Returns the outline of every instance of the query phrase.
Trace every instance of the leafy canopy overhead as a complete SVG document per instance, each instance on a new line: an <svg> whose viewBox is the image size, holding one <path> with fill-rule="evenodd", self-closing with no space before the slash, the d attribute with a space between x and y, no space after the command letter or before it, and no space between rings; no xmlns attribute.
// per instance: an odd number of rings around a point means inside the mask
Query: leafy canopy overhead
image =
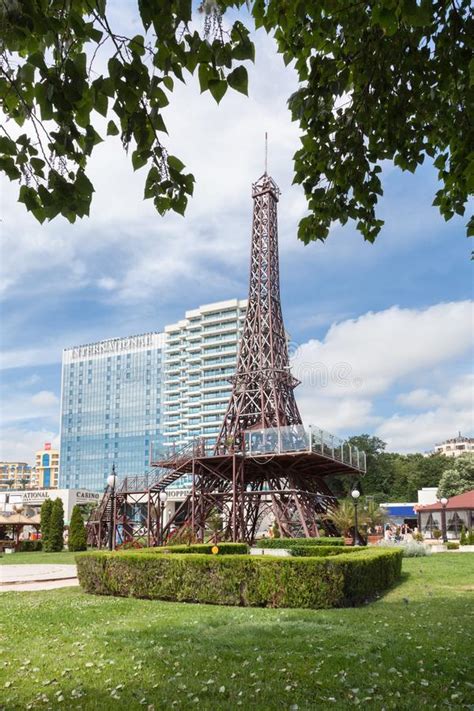
<svg viewBox="0 0 474 711"><path fill-rule="evenodd" d="M299 236L304 242L327 237L331 222L354 220L365 239L374 241L383 223L374 210L382 190L380 177L383 161L391 160L400 168L414 172L427 155L437 168L440 186L434 200L445 220L463 212L474 184L473 131L468 107L473 105L474 64L471 55L474 27L469 0L378 0L372 3L355 0L220 0L203 0L198 9L204 16L203 33L194 28L191 0L137 0L137 18L144 31L132 37L116 33L107 16L113 0L0 0L0 103L5 117L0 134L0 170L20 183L19 198L40 222L61 214L71 221L88 214L94 189L87 174L89 157L104 138L101 125L106 118L106 135L119 135L135 170L146 166L144 197L153 200L160 215L171 209L183 215L194 185L194 177L164 143L166 128L161 111L170 101L175 82L197 73L202 93L208 91L220 103L229 88L247 94L248 76L244 62L255 58L249 29L253 23L273 35L285 62L294 64L300 83L288 102L292 116L301 128L301 147L294 156L294 182L302 184L310 212L300 221ZM467 232L474 232L472 219Z"/></svg>

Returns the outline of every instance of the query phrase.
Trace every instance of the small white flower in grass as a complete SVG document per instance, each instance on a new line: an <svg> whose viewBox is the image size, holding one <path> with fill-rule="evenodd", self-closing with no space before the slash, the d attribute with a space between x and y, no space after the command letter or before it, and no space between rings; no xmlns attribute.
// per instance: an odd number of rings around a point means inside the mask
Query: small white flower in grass
<svg viewBox="0 0 474 711"><path fill-rule="evenodd" d="M428 680L424 679L421 679L420 684L424 686L429 686L429 684Z"/></svg>
<svg viewBox="0 0 474 711"><path fill-rule="evenodd" d="M4 685L5 688L9 688L12 684L12 682L10 681L6 681Z"/></svg>

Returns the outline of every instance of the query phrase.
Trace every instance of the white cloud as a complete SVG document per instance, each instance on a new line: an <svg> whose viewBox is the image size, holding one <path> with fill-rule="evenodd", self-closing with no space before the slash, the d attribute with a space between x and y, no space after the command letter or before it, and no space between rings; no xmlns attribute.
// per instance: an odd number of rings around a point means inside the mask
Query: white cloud
<svg viewBox="0 0 474 711"><path fill-rule="evenodd" d="M368 397L385 392L396 382L414 373L425 373L435 366L465 353L472 343L470 327L473 314L473 301L461 301L439 304L423 309L403 309L397 306L378 312L370 312L356 319L348 320L332 325L323 341L312 340L298 347L293 360L293 373L310 387L315 385L320 371L326 373L325 395L340 397L344 388L357 397Z"/></svg>
<svg viewBox="0 0 474 711"><path fill-rule="evenodd" d="M17 185L5 180L2 201L2 243L3 295L9 296L24 288L25 280L32 295L55 289L59 293L98 285L105 299L131 303L155 298L162 303L181 291L184 278L192 290L213 290L219 298L244 296L251 225L250 184L263 172L264 132L268 131L270 139L270 167L284 191L285 215L281 222L281 248L303 248L294 238L296 223L304 212L305 204L301 189L292 186L292 156L299 144L297 125L291 122L285 100L296 88L296 75L276 53L274 40L261 31L256 33L257 63L250 70L249 98L230 90L219 107L209 94L200 95L197 77L188 77L186 85L177 84L164 115L170 134L163 139L170 152L179 156L196 178L195 194L190 200L185 219L173 213L160 219L151 202L142 200L146 169L134 172L118 138L109 138L97 147L88 167L95 190L90 217L71 225L61 218L41 226L17 202ZM126 26L125 18L137 13L126 7L119 15L118 22ZM229 281L224 285L220 277L225 272ZM46 264L48 279L42 279Z"/></svg>
<svg viewBox="0 0 474 711"><path fill-rule="evenodd" d="M422 411L417 413L402 414L397 413L380 424L376 430L376 434L386 441L390 449L397 451L431 450L435 444L455 435L460 431L469 435L474 429L474 375L466 374L458 377L453 384L446 383L447 387L436 392L419 389L398 397L397 402Z"/></svg>
<svg viewBox="0 0 474 711"><path fill-rule="evenodd" d="M421 413L405 415L396 414L386 420L375 430L375 434L383 439L387 444L389 450L402 452L423 451L431 451L435 444L439 443L450 437L456 436L459 431L469 434L473 431L474 425L472 408L460 408L447 400L444 405Z"/></svg>
<svg viewBox="0 0 474 711"><path fill-rule="evenodd" d="M55 393L48 391L43 390L35 394L31 397L31 403L37 408L43 408L48 409L53 408L57 408L59 404L59 400Z"/></svg>
<svg viewBox="0 0 474 711"><path fill-rule="evenodd" d="M44 390L33 394L16 393L10 392L2 397L1 424L5 427L13 422L50 419L57 423L59 415L59 398L51 391Z"/></svg>
<svg viewBox="0 0 474 711"><path fill-rule="evenodd" d="M336 433L356 433L368 429L384 439L392 450L407 451L430 449L434 444L459 430L472 431L473 375L460 374L453 382L450 370L452 361L465 355L471 344L470 324L473 303L464 301L439 304L423 309L403 309L395 307L376 313L370 312L356 319L350 319L333 325L321 341L312 340L298 347L292 359L292 371L302 382L295 393L304 420ZM413 380L431 377L436 368L436 388L416 388L398 395L390 395L391 390L402 387ZM393 412L399 406L420 411L408 414L398 412L387 419L382 415L381 404Z"/></svg>
<svg viewBox="0 0 474 711"><path fill-rule="evenodd" d="M29 429L23 429L15 426L11 427L2 428L0 436L0 461L22 461L30 464L34 464L35 456L35 452L43 447L45 442L50 442L54 448L59 448L59 436L57 432L52 429L41 428L37 430Z"/></svg>
<svg viewBox="0 0 474 711"><path fill-rule="evenodd" d="M442 398L436 393L424 388L418 388L407 393L401 393L397 398L397 402L404 406L417 409L425 407L434 406L438 405L442 402Z"/></svg>

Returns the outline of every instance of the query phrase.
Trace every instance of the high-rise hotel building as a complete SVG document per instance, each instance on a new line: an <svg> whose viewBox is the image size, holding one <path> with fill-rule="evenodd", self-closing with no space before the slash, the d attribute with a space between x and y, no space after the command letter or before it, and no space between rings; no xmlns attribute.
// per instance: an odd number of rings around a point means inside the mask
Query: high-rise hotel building
<svg viewBox="0 0 474 711"><path fill-rule="evenodd" d="M142 474L150 468L150 461L167 452L170 447L180 448L198 437L204 437L211 446L215 440L229 399L231 387L229 379L235 371L238 345L247 302L236 299L204 306L185 313L185 319L166 327L163 333L150 333L134 337L112 339L66 349L63 353L61 411L61 454L59 488L85 488L97 491L103 490L113 464L119 478Z"/></svg>
<svg viewBox="0 0 474 711"><path fill-rule="evenodd" d="M247 301L234 299L205 306L186 312L185 319L165 327L166 342L163 387L163 433L165 443L179 448L198 438L204 438L209 447L215 442L231 393L230 377L235 373L238 346L245 316Z"/></svg>
<svg viewBox="0 0 474 711"><path fill-rule="evenodd" d="M148 468L152 447L162 447L161 419L162 377L165 339L162 333L150 333L136 336L112 339L66 349L63 353L61 411L61 439L60 488L85 488L98 491L103 490L113 464L120 478L142 474Z"/></svg>

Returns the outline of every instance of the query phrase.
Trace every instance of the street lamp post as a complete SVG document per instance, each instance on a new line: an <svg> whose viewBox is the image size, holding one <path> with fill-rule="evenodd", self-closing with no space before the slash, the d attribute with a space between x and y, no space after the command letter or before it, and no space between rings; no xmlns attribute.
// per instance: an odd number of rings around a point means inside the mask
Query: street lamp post
<svg viewBox="0 0 474 711"><path fill-rule="evenodd" d="M115 492L116 482L117 478L115 472L115 465L113 465L111 473L107 479L107 483L110 488L110 496L111 506L110 510L109 531L109 535L108 546L110 551L114 550L114 546L115 518Z"/></svg>
<svg viewBox="0 0 474 711"><path fill-rule="evenodd" d="M360 538L358 528L358 500L360 496L360 492L358 489L354 489L351 493L353 499L354 509L354 530L353 541L352 545L355 546L360 545L364 545Z"/></svg>
<svg viewBox="0 0 474 711"><path fill-rule="evenodd" d="M442 506L441 516L442 530L442 539L445 544L448 540L447 536L446 515L446 509L448 501L448 499L444 497L440 499L440 502Z"/></svg>
<svg viewBox="0 0 474 711"><path fill-rule="evenodd" d="M168 497L166 491L161 491L159 495L160 503L160 545L163 545L164 541L163 542L164 534L164 511Z"/></svg>

